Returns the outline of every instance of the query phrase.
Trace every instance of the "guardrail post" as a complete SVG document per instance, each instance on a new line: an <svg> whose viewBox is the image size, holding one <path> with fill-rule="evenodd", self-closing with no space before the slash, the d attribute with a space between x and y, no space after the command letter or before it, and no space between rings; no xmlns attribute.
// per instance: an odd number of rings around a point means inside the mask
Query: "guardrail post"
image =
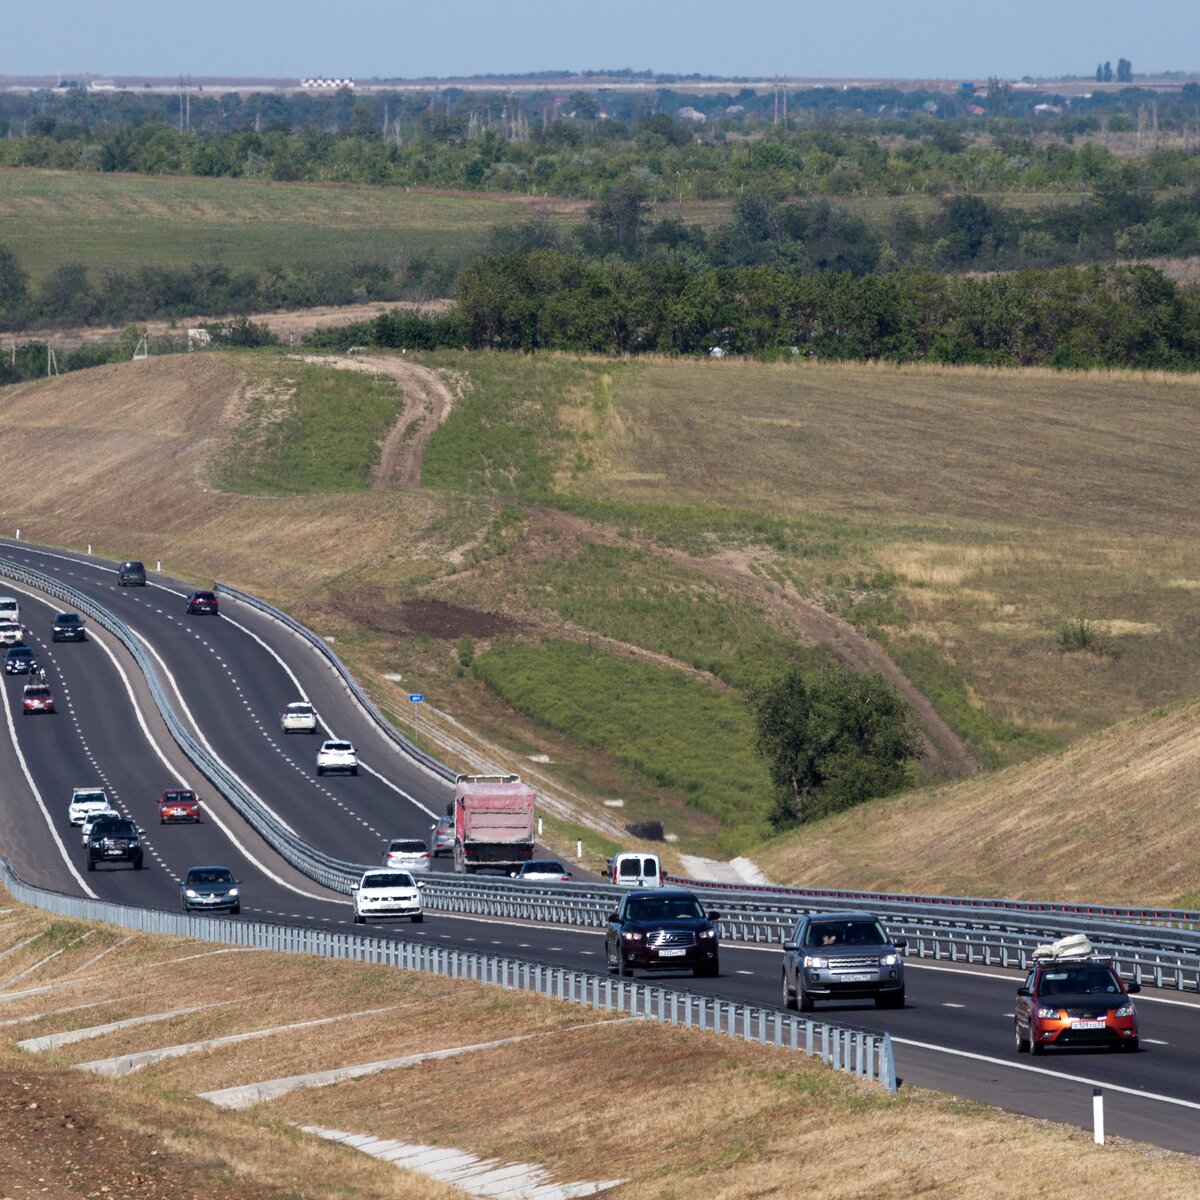
<svg viewBox="0 0 1200 1200"><path fill-rule="evenodd" d="M893 1095L897 1092L897 1083L892 1042L889 1034L884 1033L880 1047L881 1051L880 1078L886 1090Z"/></svg>

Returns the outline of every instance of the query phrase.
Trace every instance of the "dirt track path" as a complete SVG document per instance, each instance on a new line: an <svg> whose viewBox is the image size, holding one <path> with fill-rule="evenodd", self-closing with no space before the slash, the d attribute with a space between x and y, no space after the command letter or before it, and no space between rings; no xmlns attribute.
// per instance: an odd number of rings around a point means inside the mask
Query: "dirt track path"
<svg viewBox="0 0 1200 1200"><path fill-rule="evenodd" d="M877 671L889 679L917 714L926 748L924 765L931 780L953 779L978 774L982 767L925 696L880 647L861 634L854 626L802 597L790 583L782 584L766 580L752 573L745 563L711 557L698 557L656 545L652 549L746 597L776 615L804 645L826 647L849 668L858 672ZM615 545L630 545L630 539L580 517L544 509L536 514L535 520L556 535Z"/></svg>
<svg viewBox="0 0 1200 1200"><path fill-rule="evenodd" d="M371 470L371 485L373 489L411 488L419 486L421 465L425 449L436 428L449 416L453 401L450 391L432 371L402 358L389 356L365 356L303 355L298 357L305 361L335 368L385 376L392 379L405 397L405 407L394 423L382 445L380 463Z"/></svg>

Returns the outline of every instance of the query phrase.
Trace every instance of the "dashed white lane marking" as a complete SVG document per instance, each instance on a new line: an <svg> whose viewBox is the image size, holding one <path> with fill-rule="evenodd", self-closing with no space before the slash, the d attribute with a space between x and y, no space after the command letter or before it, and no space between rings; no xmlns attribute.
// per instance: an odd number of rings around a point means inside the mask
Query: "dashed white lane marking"
<svg viewBox="0 0 1200 1200"><path fill-rule="evenodd" d="M1147 1044L1162 1046L1170 1045L1167 1041L1149 1038L1141 1038L1140 1040Z"/></svg>
<svg viewBox="0 0 1200 1200"><path fill-rule="evenodd" d="M942 1006L947 1008L962 1009L966 1007L966 1004L951 1002L943 1002Z"/></svg>

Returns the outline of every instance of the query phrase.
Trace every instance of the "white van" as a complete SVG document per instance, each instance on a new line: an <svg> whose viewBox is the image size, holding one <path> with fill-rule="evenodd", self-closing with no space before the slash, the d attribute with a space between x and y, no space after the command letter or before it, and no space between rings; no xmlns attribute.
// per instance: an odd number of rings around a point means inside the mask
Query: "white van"
<svg viewBox="0 0 1200 1200"><path fill-rule="evenodd" d="M651 888L663 886L663 881L659 856L653 853L639 852L619 852L608 861L610 882L619 886L633 888Z"/></svg>
<svg viewBox="0 0 1200 1200"><path fill-rule="evenodd" d="M0 596L0 621L20 623L20 612L19 603L17 599L11 596Z"/></svg>

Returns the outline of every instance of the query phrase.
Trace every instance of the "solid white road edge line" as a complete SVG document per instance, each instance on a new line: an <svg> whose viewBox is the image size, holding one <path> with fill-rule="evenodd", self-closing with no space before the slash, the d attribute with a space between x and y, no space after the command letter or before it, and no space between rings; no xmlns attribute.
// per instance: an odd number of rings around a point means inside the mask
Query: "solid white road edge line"
<svg viewBox="0 0 1200 1200"><path fill-rule="evenodd" d="M1017 1070L1048 1076L1093 1087L1101 1088L1108 1092L1123 1093L1140 1099L1156 1101L1200 1111L1200 1103L1120 1085L1104 1080L1088 1078L981 1054L959 1050L903 1038L892 1035L891 1040L895 1045L903 1045Z"/></svg>
<svg viewBox="0 0 1200 1200"><path fill-rule="evenodd" d="M7 689L0 683L0 695L2 699L9 735L23 774L45 820L48 829L65 864L84 893L91 898L99 899L96 892L91 889L70 858L51 817L41 794L35 783L18 740Z"/></svg>

